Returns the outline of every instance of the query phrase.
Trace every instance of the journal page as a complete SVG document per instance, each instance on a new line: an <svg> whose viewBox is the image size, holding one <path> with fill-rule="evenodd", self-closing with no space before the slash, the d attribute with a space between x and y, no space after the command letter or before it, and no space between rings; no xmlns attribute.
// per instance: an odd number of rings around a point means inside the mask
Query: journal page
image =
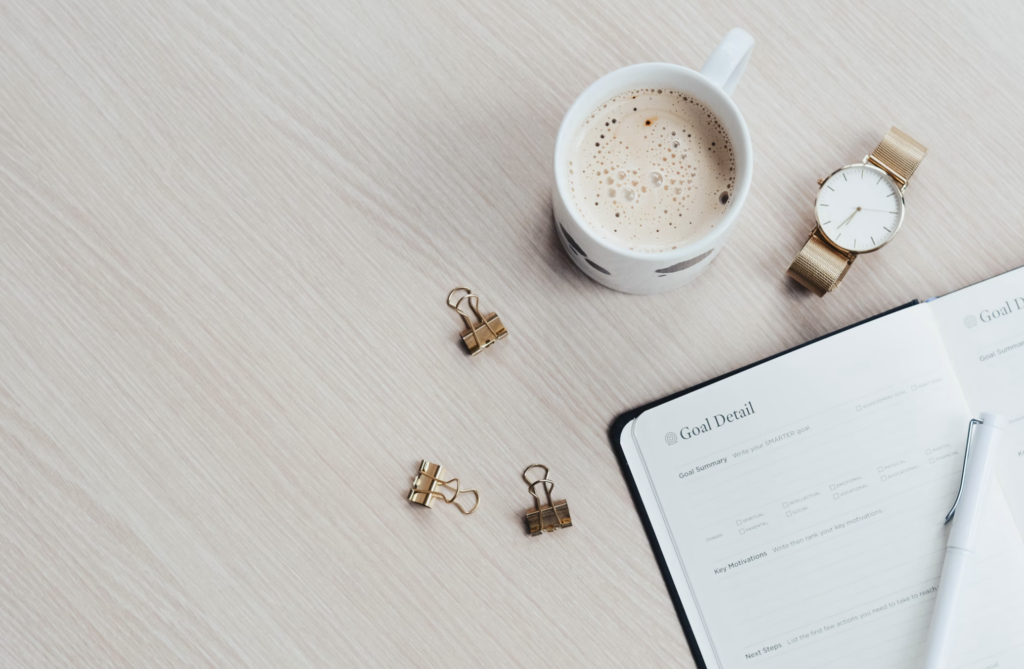
<svg viewBox="0 0 1024 669"><path fill-rule="evenodd" d="M1019 528L1024 537L1024 267L937 299L927 304L937 323L955 367L968 402L973 412L989 411L1002 414L1009 420L1008 439L1003 446L997 474Z"/></svg>
<svg viewBox="0 0 1024 669"><path fill-rule="evenodd" d="M915 667L921 661L948 533L942 521L956 493L969 410L929 311L919 305L834 336L695 391L643 413L631 424L631 442L624 452L708 667ZM954 666L976 668L1024 659L1014 647L1015 631L999 620L1024 620L1024 546L1011 530L1009 546L991 547L992 540L1006 542L1009 513L989 515L974 585Z"/></svg>

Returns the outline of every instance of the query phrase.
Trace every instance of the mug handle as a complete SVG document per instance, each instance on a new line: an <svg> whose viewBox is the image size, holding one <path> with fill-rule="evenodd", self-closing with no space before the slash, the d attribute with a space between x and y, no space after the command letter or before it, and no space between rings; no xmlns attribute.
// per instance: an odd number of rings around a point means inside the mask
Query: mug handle
<svg viewBox="0 0 1024 669"><path fill-rule="evenodd" d="M742 75L749 60L754 43L754 38L747 32L739 28L733 28L723 39L706 61L701 70L701 74L723 89L726 94L731 96Z"/></svg>

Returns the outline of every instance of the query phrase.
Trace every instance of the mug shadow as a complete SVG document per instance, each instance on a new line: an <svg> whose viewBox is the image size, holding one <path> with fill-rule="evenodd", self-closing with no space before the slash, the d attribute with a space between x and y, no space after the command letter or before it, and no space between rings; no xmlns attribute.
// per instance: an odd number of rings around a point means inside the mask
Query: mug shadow
<svg viewBox="0 0 1024 669"><path fill-rule="evenodd" d="M548 202L548 213L543 219L547 231L544 235L545 262L556 274L559 279L572 279L589 283L593 283L575 264L569 256L560 239L558 228L550 202Z"/></svg>

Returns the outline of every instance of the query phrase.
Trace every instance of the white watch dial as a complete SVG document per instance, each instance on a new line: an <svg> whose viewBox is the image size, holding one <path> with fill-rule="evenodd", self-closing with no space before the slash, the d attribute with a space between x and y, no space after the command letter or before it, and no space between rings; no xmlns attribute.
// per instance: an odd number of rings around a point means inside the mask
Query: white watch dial
<svg viewBox="0 0 1024 669"><path fill-rule="evenodd" d="M879 169L866 165L855 165L841 169L826 180L819 191L815 204L815 213L823 234L836 245L847 250L861 253L879 248L895 235L903 219L904 203L901 192L893 179Z"/></svg>

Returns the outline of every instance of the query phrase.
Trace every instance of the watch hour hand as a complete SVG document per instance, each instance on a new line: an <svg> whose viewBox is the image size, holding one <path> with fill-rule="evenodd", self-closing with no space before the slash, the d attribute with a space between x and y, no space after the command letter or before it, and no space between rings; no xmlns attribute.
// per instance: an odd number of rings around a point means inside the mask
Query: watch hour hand
<svg viewBox="0 0 1024 669"><path fill-rule="evenodd" d="M862 210L862 207L857 207L853 213L845 220L837 226L837 230L845 225L851 221L856 214Z"/></svg>

